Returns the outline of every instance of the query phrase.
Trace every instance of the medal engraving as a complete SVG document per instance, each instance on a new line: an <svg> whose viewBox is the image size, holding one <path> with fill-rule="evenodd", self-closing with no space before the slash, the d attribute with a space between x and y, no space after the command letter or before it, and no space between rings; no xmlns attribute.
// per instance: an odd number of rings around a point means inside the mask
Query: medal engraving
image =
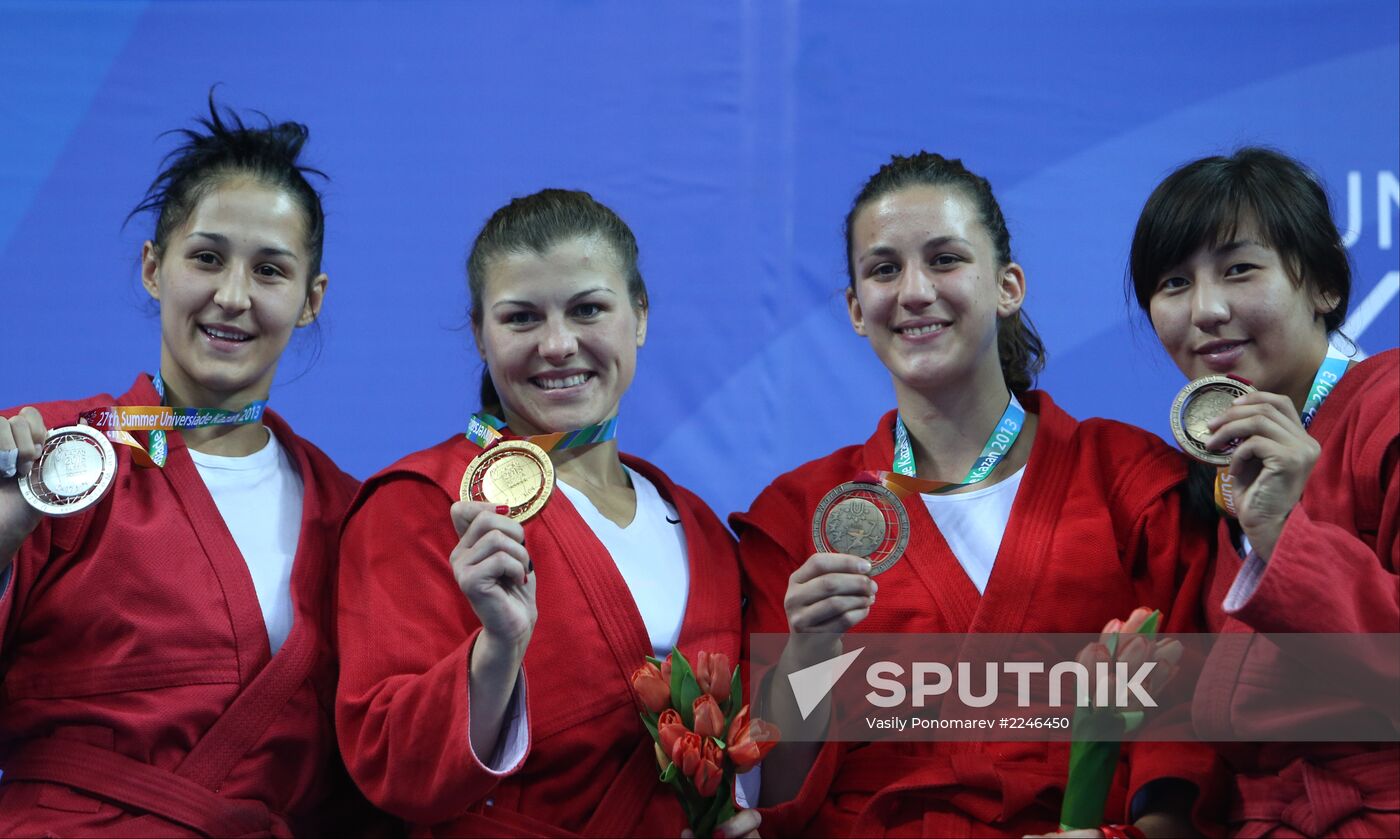
<svg viewBox="0 0 1400 839"><path fill-rule="evenodd" d="M552 463L545 452L534 444L521 440L511 440L497 443L474 458L464 474L460 490L460 499L509 506L508 516L522 523L542 509L553 490L554 478Z"/></svg>
<svg viewBox="0 0 1400 839"><path fill-rule="evenodd" d="M77 514L99 502L110 488L116 469L116 455L105 435L88 426L69 426L51 431L28 473L19 482L20 492L28 504L46 515L60 517Z"/></svg>
<svg viewBox="0 0 1400 839"><path fill-rule="evenodd" d="M1224 451L1213 451L1206 448L1205 443L1211 436L1209 422L1227 411L1235 399L1254 390L1251 386L1226 376L1209 376L1192 381L1178 393L1171 407L1171 425L1174 436L1184 453L1200 461L1219 466L1227 465L1234 448L1234 442Z"/></svg>
<svg viewBox="0 0 1400 839"><path fill-rule="evenodd" d="M813 517L812 528L813 543L818 551L850 554L868 559L873 564L869 574L873 576L888 570L899 560L907 546L909 534L908 516L902 504L891 491L878 484L847 482L833 489L821 500Z"/></svg>
<svg viewBox="0 0 1400 839"><path fill-rule="evenodd" d="M829 512L825 524L826 540L836 551L864 557L870 556L879 546L885 535L885 521L880 509L873 503L863 498L851 497L836 503Z"/></svg>

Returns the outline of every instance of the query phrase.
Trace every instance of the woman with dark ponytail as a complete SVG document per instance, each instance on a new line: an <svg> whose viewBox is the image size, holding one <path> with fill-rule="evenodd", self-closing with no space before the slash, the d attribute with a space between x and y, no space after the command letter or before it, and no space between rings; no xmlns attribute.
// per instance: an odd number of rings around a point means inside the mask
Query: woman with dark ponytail
<svg viewBox="0 0 1400 839"><path fill-rule="evenodd" d="M1178 454L1140 429L1105 420L1076 421L1031 385L1044 360L1042 344L1023 310L1027 276L1012 257L1009 230L988 182L956 160L924 152L894 158L866 182L846 218L849 320L891 373L897 409L886 414L868 441L840 449L778 478L732 524L739 536L748 633L793 633L777 669L781 676L839 655L842 633L1094 633L1140 606L1162 610L1169 632L1194 628L1208 533L1183 519L1179 490L1186 472ZM805 743L782 742L770 756L763 777L764 820L779 835L848 836L904 835L1013 836L1055 830L1068 768L1068 743L939 742ZM1186 835L1214 761L1209 749L1169 744L1137 744L1126 748L1102 820L1123 835ZM887 488L890 514L907 514L907 551L895 562L813 548L814 512L843 483L869 481L872 474ZM789 692L778 690L767 710L780 728L799 717Z"/></svg>
<svg viewBox="0 0 1400 839"><path fill-rule="evenodd" d="M331 639L331 583L340 520L358 484L264 405L291 334L317 321L329 281L321 266L324 219L319 195L306 178L320 173L298 163L308 131L298 123L251 125L210 98L210 112L171 155L136 211L156 214L155 232L141 250L142 285L160 307L160 352L126 392L0 411L0 744L0 835L317 835L337 828L357 800L337 756L331 714L335 676Z"/></svg>

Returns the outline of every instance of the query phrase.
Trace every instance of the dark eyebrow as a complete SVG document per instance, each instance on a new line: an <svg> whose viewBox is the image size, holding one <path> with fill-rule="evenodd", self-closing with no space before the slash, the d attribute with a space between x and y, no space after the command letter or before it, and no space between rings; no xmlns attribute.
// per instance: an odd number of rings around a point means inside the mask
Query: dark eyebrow
<svg viewBox="0 0 1400 839"><path fill-rule="evenodd" d="M950 244L958 244L970 247L972 243L961 237L948 235L936 237L925 242L922 247L925 249L941 247ZM881 244L873 247L860 256L858 262L876 256L884 256L896 254L896 249L888 245Z"/></svg>
<svg viewBox="0 0 1400 839"><path fill-rule="evenodd" d="M200 238L205 239L224 247L228 247L230 243L229 238L223 234L201 231L194 231L188 235L187 239ZM274 247L263 247L256 252L260 256L279 256L288 258L294 261L298 260L298 254L282 248Z"/></svg>
<svg viewBox="0 0 1400 839"><path fill-rule="evenodd" d="M598 286L578 292L569 298L566 305L571 304L594 293L603 293L616 297L616 291L605 286ZM530 309L538 308L534 302L526 300L505 299L498 302L491 308L495 309L505 306L517 306Z"/></svg>
<svg viewBox="0 0 1400 839"><path fill-rule="evenodd" d="M858 257L858 261L862 261L874 257L880 257L893 255L897 253L895 249L886 245L878 245L869 249Z"/></svg>
<svg viewBox="0 0 1400 839"><path fill-rule="evenodd" d="M599 286L581 291L571 296L568 301L570 304L578 300L594 293L603 293L616 296L616 292L605 286Z"/></svg>

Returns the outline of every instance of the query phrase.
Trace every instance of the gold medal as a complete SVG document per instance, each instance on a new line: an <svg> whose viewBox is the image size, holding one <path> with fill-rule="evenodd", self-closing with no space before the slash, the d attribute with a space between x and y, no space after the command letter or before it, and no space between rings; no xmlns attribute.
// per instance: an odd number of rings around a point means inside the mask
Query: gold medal
<svg viewBox="0 0 1400 839"><path fill-rule="evenodd" d="M869 573L872 577L887 570L899 560L907 546L909 535L909 519L903 505L893 492L878 483L846 482L828 492L819 503L812 521L812 540L817 551L851 554L867 559L873 564Z"/></svg>
<svg viewBox="0 0 1400 839"><path fill-rule="evenodd" d="M1183 451L1194 459L1217 466L1228 465L1234 446L1233 442L1225 451L1213 451L1206 448L1205 443L1211 436L1210 421L1224 413L1237 398L1253 391L1252 385L1227 376L1216 375L1197 379L1189 383L1178 393L1171 407L1170 425L1175 438Z"/></svg>
<svg viewBox="0 0 1400 839"><path fill-rule="evenodd" d="M554 472L552 463L545 451L538 446L525 440L505 440L495 444L478 455L471 461L463 477L460 489L460 499L508 506L508 516L517 521L523 522L542 509L552 492L554 484Z"/></svg>

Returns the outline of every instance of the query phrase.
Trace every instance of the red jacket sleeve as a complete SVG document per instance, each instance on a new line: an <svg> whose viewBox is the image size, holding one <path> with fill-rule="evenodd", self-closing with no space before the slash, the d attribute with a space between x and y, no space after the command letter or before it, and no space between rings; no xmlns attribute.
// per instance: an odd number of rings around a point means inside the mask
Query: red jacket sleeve
<svg viewBox="0 0 1400 839"><path fill-rule="evenodd" d="M21 545L7 571L0 571L0 655L8 654L23 608L23 604L36 579L48 562L52 551L56 549L53 543L52 519L44 518Z"/></svg>
<svg viewBox="0 0 1400 839"><path fill-rule="evenodd" d="M1400 632L1400 579L1392 563L1400 553L1400 441L1392 441L1388 454L1376 460L1382 466L1381 529L1372 545L1344 526L1310 516L1306 502L1292 509L1271 558L1266 562L1253 553L1243 562L1225 605L1226 611L1258 632L1352 634ZM1355 637L1350 643L1328 643L1323 652L1308 656L1308 666L1319 677L1346 690L1396 723L1400 712L1383 700L1377 707L1374 700L1400 679L1400 661L1395 658L1393 643L1367 644ZM1339 503L1336 495L1325 493L1328 503Z"/></svg>
<svg viewBox="0 0 1400 839"><path fill-rule="evenodd" d="M746 604L744 618L744 660L751 662L748 645L751 633L787 633L788 627L784 603L789 577L810 556L810 520L804 521L797 501L776 487L770 487L757 498L749 513L732 515L731 523L739 537L739 554ZM778 806L759 808L762 817L761 832L763 836L790 836L799 834L820 808L834 780L846 745L829 741L823 746L800 791L793 800ZM754 671L751 676L762 680L766 674Z"/></svg>
<svg viewBox="0 0 1400 839"><path fill-rule="evenodd" d="M0 570L0 656L6 655L30 591L54 556L73 548L91 517L90 513L66 518L44 517L16 551L7 573ZM84 404L75 402L38 405L45 424L51 428L64 422L63 418L77 410L71 406ZM20 407L0 408L0 417L11 418L19 413ZM18 489L14 487L15 501L25 503L18 496Z"/></svg>
<svg viewBox="0 0 1400 839"><path fill-rule="evenodd" d="M750 633L787 633L788 625L783 603L790 575L810 556L811 548L804 540L811 529L802 523L796 502L774 487L770 487L757 498L749 512L732 514L730 522L739 538L738 547L743 593L746 599L744 618L745 644Z"/></svg>
<svg viewBox="0 0 1400 839"><path fill-rule="evenodd" d="M1257 586L1243 602L1226 610L1258 632L1400 633L1400 575L1380 561L1379 552L1353 533L1335 524L1313 520L1302 503L1291 511L1270 559L1265 564L1254 558L1244 566L1259 562ZM1383 521L1400 522L1400 443L1392 447L1382 509ZM1388 544L1380 548L1392 557L1400 556L1400 528L1392 528Z"/></svg>
<svg viewBox="0 0 1400 839"><path fill-rule="evenodd" d="M1368 360L1344 382L1354 387L1323 409L1338 411L1315 424L1323 451L1300 501L1290 513L1268 562L1253 553L1243 561L1224 604L1225 612L1261 633L1400 633L1400 438L1400 405L1395 399L1397 377L1393 357ZM1355 638L1350 644L1328 644L1325 652L1308 656L1308 667L1328 683L1343 687L1363 702L1372 702L1400 677L1400 666L1391 644L1369 645ZM1398 711L1383 701L1378 710L1394 722Z"/></svg>
<svg viewBox="0 0 1400 839"><path fill-rule="evenodd" d="M1364 361L1348 375L1320 411L1311 431L1323 448L1300 501L1290 513L1273 552L1266 564L1256 556L1248 559L1228 598L1226 611L1258 632L1356 633L1400 633L1400 495L1400 402L1396 398L1400 370L1394 349Z"/></svg>
<svg viewBox="0 0 1400 839"><path fill-rule="evenodd" d="M395 475L377 483L345 523L339 577L338 629L341 665L336 714L338 740L349 772L372 803L414 824L436 824L459 817L486 797L505 774L486 768L469 744L468 662L480 625L452 575L448 557L457 540L449 512L451 501L441 489L422 477Z"/></svg>

